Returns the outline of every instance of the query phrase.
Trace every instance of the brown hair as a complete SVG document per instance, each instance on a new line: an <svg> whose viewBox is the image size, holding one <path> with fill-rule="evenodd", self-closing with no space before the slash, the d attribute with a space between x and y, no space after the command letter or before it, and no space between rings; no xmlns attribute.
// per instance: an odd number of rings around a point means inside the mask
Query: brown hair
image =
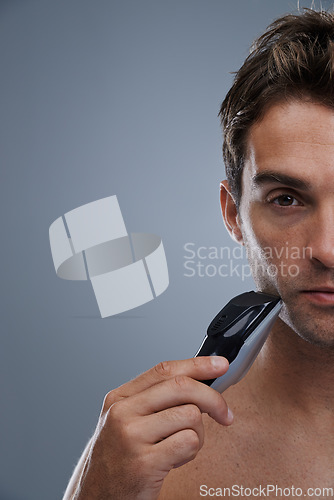
<svg viewBox="0 0 334 500"><path fill-rule="evenodd" d="M294 15L290 14L277 19L267 28L266 32L255 41L247 58L235 76L233 84L222 104L219 114L223 130L223 155L228 183L237 206L239 206L241 195L241 177L244 164L247 133L251 125L259 120L268 107L278 101L293 99L308 99L334 108L334 83L333 79L334 63L334 14L326 11L317 11L306 9L302 14Z"/></svg>

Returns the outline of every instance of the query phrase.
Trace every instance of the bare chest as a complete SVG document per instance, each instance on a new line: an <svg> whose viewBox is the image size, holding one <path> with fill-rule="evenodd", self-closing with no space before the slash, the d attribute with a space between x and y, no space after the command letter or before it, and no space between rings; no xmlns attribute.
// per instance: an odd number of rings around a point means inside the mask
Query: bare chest
<svg viewBox="0 0 334 500"><path fill-rule="evenodd" d="M317 498L334 498L334 463L333 434L325 442L322 434L315 429L311 431L292 425L289 430L285 426L265 424L253 418L251 426L243 419L229 428L224 428L213 422L206 421L205 443L195 460L177 470L171 472L167 478L166 495L160 498L193 499L208 497L254 497L291 498L302 496L310 497L312 491L316 490Z"/></svg>

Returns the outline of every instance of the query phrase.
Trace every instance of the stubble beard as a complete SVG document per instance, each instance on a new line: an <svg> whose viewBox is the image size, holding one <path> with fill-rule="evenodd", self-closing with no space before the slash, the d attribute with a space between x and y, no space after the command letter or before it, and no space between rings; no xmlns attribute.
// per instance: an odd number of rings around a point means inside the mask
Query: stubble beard
<svg viewBox="0 0 334 500"><path fill-rule="evenodd" d="M300 266L300 272L298 276L294 277L289 276L283 277L278 273L276 277L269 274L268 270L274 265L279 269L278 265L263 258L260 252L254 258L254 252L250 253L247 248L247 244L245 244L251 270L258 291L276 295L280 295L283 301L283 306L279 317L285 325L301 338L308 343L334 353L334 306L321 306L310 303L300 290L308 290L312 284L321 282L321 273L328 280L327 270L323 270L322 273L318 271L316 276L307 276L306 271L302 272L302 266Z"/></svg>

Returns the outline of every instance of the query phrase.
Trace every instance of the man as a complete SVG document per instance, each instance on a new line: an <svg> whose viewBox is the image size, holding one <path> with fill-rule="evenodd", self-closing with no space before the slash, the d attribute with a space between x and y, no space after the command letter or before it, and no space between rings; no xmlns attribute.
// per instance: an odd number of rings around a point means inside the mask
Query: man
<svg viewBox="0 0 334 500"><path fill-rule="evenodd" d="M334 14L308 10L297 16L288 15L274 22L257 42L237 75L220 111L224 132L224 156L228 180L221 183L221 204L226 227L234 239L245 246L258 290L280 295L285 305L263 349L246 377L222 395L199 381L223 375L228 368L227 360L217 357L164 362L106 395L97 428L74 473L63 499L88 500L92 499L189 500L209 496L288 497L300 496L334 498L334 220Z"/></svg>

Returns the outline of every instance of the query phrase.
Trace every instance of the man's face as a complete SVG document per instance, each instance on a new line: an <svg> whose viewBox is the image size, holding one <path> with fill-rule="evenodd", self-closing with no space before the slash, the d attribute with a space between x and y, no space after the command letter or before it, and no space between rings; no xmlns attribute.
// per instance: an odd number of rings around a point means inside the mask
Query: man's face
<svg viewBox="0 0 334 500"><path fill-rule="evenodd" d="M242 179L242 195L239 213L240 228L258 290L279 294L285 303L280 318L302 337L316 344L334 347L334 111L319 104L300 101L274 105L268 109L261 121L251 127L247 142L247 154Z"/></svg>

